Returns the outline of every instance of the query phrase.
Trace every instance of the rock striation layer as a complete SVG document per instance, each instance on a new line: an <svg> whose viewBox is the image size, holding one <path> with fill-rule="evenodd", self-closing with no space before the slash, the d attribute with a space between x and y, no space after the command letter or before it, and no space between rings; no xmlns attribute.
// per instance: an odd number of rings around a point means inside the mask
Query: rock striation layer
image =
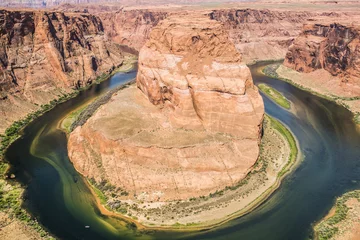
<svg viewBox="0 0 360 240"><path fill-rule="evenodd" d="M37 109L39 105L45 104L72 89L81 87L90 83L102 74L111 72L115 68L122 64L124 57L124 52L122 47L107 40L101 20L97 17L87 14L69 14L57 12L31 11L14 11L0 10L0 112L1 118L0 123L2 132L12 121L24 116L31 111Z"/></svg>
<svg viewBox="0 0 360 240"><path fill-rule="evenodd" d="M141 50L139 57L139 67L137 79L137 85L153 104L162 106L168 109L171 122L173 126L189 129L204 129L214 132L230 133L243 138L258 139L264 110L262 99L253 83L249 68L241 60L241 56L229 40L222 24L209 20L205 17L191 16L184 15L184 17L178 16L167 19L159 26L152 30L149 40ZM178 19L187 18L183 22Z"/></svg>
<svg viewBox="0 0 360 240"><path fill-rule="evenodd" d="M360 96L360 41L359 26L351 26L334 23L328 24L322 24L307 24L300 35L289 48L284 63L285 66L293 69L299 72L310 73L319 70L324 70L339 80L337 84L339 88L346 88L346 91L355 96Z"/></svg>
<svg viewBox="0 0 360 240"><path fill-rule="evenodd" d="M293 11L246 9L220 9L213 11L209 14L210 18L222 22L229 31L231 40L233 41L236 47L243 57L245 62L250 62L260 60L266 60L283 59L288 48L292 42L301 32L303 24L310 18L320 14L318 13L303 11Z"/></svg>
<svg viewBox="0 0 360 240"><path fill-rule="evenodd" d="M98 14L102 21L104 26L105 31L108 37L113 41L120 44L129 46L133 48L138 51L145 43L149 36L151 29L155 26L169 14L165 11L135 10L119 10L121 11L100 13Z"/></svg>
<svg viewBox="0 0 360 240"><path fill-rule="evenodd" d="M241 62L241 57L229 39L221 24L204 16L186 14L167 18L154 28L150 35L150 39L140 51L137 84L138 88L133 86L117 93L107 104L102 106L82 127L78 127L70 135L68 144L69 156L77 170L86 176L98 182L107 182L129 193L124 199L138 199L146 201L157 201L183 199L205 195L235 184L246 176L258 158L264 108L262 99L257 89L253 84L250 72L246 65Z"/></svg>

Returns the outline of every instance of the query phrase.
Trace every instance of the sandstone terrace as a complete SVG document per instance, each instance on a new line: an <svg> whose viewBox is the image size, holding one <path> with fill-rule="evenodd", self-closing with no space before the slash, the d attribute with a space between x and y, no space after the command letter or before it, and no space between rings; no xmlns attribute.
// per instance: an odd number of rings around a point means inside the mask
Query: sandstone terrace
<svg viewBox="0 0 360 240"><path fill-rule="evenodd" d="M297 154L297 149L295 141L290 139L286 129L282 130L281 124L277 126L268 119L265 128L265 136L262 141L261 154L258 161L246 178L234 186L218 190L209 194L184 200L166 201L160 201L132 200L125 200L130 198L128 190L116 186L109 181L96 182L95 179L89 179L102 204L110 210L116 212L140 222L139 229L148 228L197 229L204 227L214 226L220 222L228 220L231 216L235 217L244 214L251 209L256 206L277 188L279 181L274 184L274 180L278 181L288 172L295 162ZM157 138L156 144L166 144L167 148L173 148L183 144L187 145L201 142L204 147L214 141L223 141L230 138L220 135L216 137L205 138L198 134L194 134L194 131L179 132L181 135L186 134L179 141L173 142L174 136L180 137L176 131L171 134L157 130L152 133L153 137L147 138L140 137L135 136L137 143L144 145L152 144L155 135L160 134ZM128 108L130 104L139 104L140 99L133 101L130 93L136 93L136 88L132 87L120 91L114 95L110 105L103 107L110 107L114 109L115 103L120 101L114 99L122 99L122 103ZM137 129L143 128L144 124L134 126L139 121L133 119L122 126L129 130L124 132L130 139L133 135L130 130L137 132ZM133 116L135 111L141 113L145 110L131 107L124 113L127 117ZM110 123L107 118L100 120L96 125L112 124L112 130L117 124L113 121ZM112 131L113 138L119 133ZM233 215L235 209L241 210ZM262 192L266 192L259 198L258 197ZM145 196L139 195L140 199ZM233 200L238 198L238 202ZM141 133L140 136L146 136ZM143 114L147 115L147 111Z"/></svg>

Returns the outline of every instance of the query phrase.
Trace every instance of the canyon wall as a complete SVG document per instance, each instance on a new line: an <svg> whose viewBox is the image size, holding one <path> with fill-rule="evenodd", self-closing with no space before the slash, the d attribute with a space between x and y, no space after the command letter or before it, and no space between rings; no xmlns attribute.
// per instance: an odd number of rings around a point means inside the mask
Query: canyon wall
<svg viewBox="0 0 360 240"><path fill-rule="evenodd" d="M285 58L284 65L299 72L310 73L319 70L324 70L338 79L337 87L346 88L346 92L351 92L355 96L360 96L360 41L359 26L350 24L344 25L335 23L323 24L307 24L300 35L289 48Z"/></svg>
<svg viewBox="0 0 360 240"><path fill-rule="evenodd" d="M55 12L31 11L14 11L0 10L0 97L0 113L1 117L0 124L0 132L7 128L13 121L25 116L29 112L50 101L74 89L90 83L102 74L111 72L115 68L122 64L124 57L124 52L122 47L109 41L104 33L104 28L99 18L88 14L70 14Z"/></svg>
<svg viewBox="0 0 360 240"><path fill-rule="evenodd" d="M237 49L242 55L245 62L250 62L258 60L265 60L282 59L285 55L294 38L300 34L303 25L307 19L316 15L316 13L314 13L303 11L289 11L246 9L225 9L223 10L214 10L209 14L210 18L224 23L225 27L229 30L231 40L234 42Z"/></svg>
<svg viewBox="0 0 360 240"><path fill-rule="evenodd" d="M165 18L169 14L164 11L137 10L125 11L120 11L113 12L106 12L98 14L102 21L106 33L111 40L117 43L129 46L133 48L138 51L145 43L148 38L152 28L157 25L159 21Z"/></svg>
<svg viewBox="0 0 360 240"><path fill-rule="evenodd" d="M236 50L222 24L210 19L206 15L181 14L166 18L152 30L149 39L140 52L137 85L120 91L106 104L101 107L84 125L77 128L70 134L68 144L69 156L76 169L88 178L93 178L98 182L106 182L130 194L122 199L137 199L145 201L161 201L192 198L205 195L235 184L245 177L258 158L264 108L262 98L253 83L249 68L241 61L241 56Z"/></svg>

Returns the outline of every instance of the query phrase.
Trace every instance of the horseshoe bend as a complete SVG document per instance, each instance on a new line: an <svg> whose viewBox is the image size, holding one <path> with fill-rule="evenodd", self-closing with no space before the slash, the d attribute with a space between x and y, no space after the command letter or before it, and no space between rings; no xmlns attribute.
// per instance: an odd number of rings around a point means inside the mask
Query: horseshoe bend
<svg viewBox="0 0 360 240"><path fill-rule="evenodd" d="M353 0L342 1L302 0L215 0L159 0L153 1L131 0L33 0L11 1L3 0L0 7L0 40L0 239L165 239L264 239L268 240L289 239L358 239L359 233L360 146L359 16L360 2Z"/></svg>
<svg viewBox="0 0 360 240"><path fill-rule="evenodd" d="M253 82L249 68L244 64L221 23L210 19L206 14L184 14L172 15L158 24L152 31L149 39L140 51L136 84L114 94L107 104L102 105L84 125L78 127L70 134L68 144L69 157L78 171L89 179L94 186L101 188L108 186L121 190L119 196L110 196L105 204L111 209L135 217L145 225L170 226L176 224L209 225L225 219L235 212L254 206L259 203L258 197L278 182L278 173L282 170L289 158L290 152L289 144L283 136L274 129L275 120L267 117L265 135L266 143L261 144L276 160L278 168L269 163L270 174L256 174L249 180L244 179L266 163L258 161L261 138L263 132L264 106L262 98ZM269 144L275 144L281 150L275 153ZM242 181L250 181L250 183L238 188ZM110 195L109 190L104 193Z"/></svg>

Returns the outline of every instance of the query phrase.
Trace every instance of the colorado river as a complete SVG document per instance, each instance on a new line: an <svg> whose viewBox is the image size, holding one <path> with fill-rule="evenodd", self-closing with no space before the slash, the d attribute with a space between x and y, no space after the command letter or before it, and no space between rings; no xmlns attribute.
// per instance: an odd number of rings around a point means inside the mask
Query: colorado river
<svg viewBox="0 0 360 240"><path fill-rule="evenodd" d="M93 98L120 84L124 84L135 77L135 72L117 74L109 80L93 86L75 98L57 106L52 110L39 118L25 128L22 138L13 143L6 153L6 157L10 162L18 180L27 187L25 206L31 214L39 220L53 235L62 239L161 239L177 238L196 239L306 239L311 238L312 224L325 215L334 202L336 197L347 191L360 188L360 131L352 121L352 115L348 110L329 101L310 94L287 83L264 76L258 72L258 68L266 64L257 64L251 67L255 84L265 83L282 93L292 102L292 110L288 111L280 107L263 95L266 113L280 120L288 126L297 138L304 158L295 171L285 178L280 188L263 204L250 214L229 222L218 228L198 233L181 233L161 232L141 234L126 226L126 222L115 217L103 216L97 208L95 200L83 179L74 169L67 156L66 135L57 128L59 121L71 111Z"/></svg>

